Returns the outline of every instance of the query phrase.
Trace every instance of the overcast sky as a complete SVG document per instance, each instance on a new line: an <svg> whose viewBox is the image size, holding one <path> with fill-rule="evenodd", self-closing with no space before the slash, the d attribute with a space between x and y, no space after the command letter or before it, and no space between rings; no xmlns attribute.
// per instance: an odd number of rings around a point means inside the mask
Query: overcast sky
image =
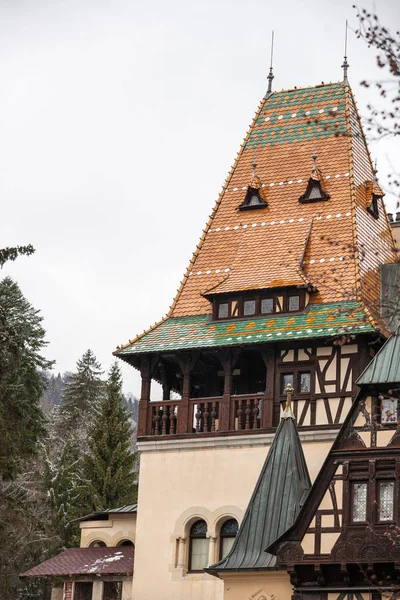
<svg viewBox="0 0 400 600"><path fill-rule="evenodd" d="M271 29L275 29L274 88L278 90L340 80L345 18L354 29L357 23L351 1L339 0L263 0L169 0L0 0L0 246L33 243L37 253L6 265L0 275L15 278L28 300L42 312L49 343L45 354L56 361L55 372L74 369L76 361L89 346L107 369L114 349L161 318L168 309L214 203L266 87ZM349 31L349 78L362 115L368 100L368 92L358 84L363 79L381 76L375 65L375 53ZM395 30L400 22L399 0L378 0L375 5L383 23ZM394 165L400 153L392 141L371 145L372 155L379 158L379 174L383 182L388 171L386 156L392 152ZM132 367L124 366L124 389L139 395L141 381Z"/></svg>

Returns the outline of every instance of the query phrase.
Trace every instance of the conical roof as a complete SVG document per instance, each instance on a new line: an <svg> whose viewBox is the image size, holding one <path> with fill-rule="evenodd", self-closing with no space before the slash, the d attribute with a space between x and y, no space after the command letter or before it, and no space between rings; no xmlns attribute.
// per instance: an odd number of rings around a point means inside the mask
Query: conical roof
<svg viewBox="0 0 400 600"><path fill-rule="evenodd" d="M290 408L284 413L251 498L233 546L229 554L221 561L215 565L209 567L206 571L215 572L266 569L275 565L276 557L264 551L266 548L292 526L311 487L311 482L293 414Z"/></svg>

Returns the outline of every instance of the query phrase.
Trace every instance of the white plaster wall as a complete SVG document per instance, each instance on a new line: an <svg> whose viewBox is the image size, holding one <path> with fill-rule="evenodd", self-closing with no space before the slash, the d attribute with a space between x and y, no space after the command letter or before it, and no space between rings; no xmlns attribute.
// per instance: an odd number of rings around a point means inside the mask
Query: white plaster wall
<svg viewBox="0 0 400 600"><path fill-rule="evenodd" d="M133 600L147 600L154 597L158 600L223 600L223 581L206 574L185 574L185 570L177 566L177 538L182 536L189 528L191 515L207 520L210 533L214 532L218 515L226 515L229 506L243 515L267 454L269 446L243 447L193 449L141 453L134 582L133 583ZM303 446L312 481L315 478L332 442L307 442Z"/></svg>
<svg viewBox="0 0 400 600"><path fill-rule="evenodd" d="M108 521L88 521L80 523L81 533L81 547L89 547L92 542L96 540L102 540L108 547L117 546L122 540L129 539L135 544L136 534L136 513L127 513L125 514L115 514L110 516Z"/></svg>

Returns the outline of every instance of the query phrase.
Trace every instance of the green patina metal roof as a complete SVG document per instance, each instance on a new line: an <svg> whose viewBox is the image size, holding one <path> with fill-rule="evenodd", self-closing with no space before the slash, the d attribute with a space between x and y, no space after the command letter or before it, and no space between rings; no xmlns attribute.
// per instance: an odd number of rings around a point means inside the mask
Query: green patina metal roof
<svg viewBox="0 0 400 600"><path fill-rule="evenodd" d="M385 343L358 379L356 383L359 385L400 384L400 325L396 331Z"/></svg>
<svg viewBox="0 0 400 600"><path fill-rule="evenodd" d="M265 569L274 566L277 558L264 550L292 526L311 487L311 482L293 414L290 409L281 420L245 514L237 536L230 552L224 559L206 570L212 572L216 572Z"/></svg>
<svg viewBox="0 0 400 600"><path fill-rule="evenodd" d="M309 305L303 313L294 315L274 315L252 318L213 322L210 315L199 315L168 318L126 346L114 352L123 359L126 355L197 348L210 348L308 338L329 337L348 332L355 333L368 333L373 331L373 327L366 318L365 314L358 302L350 301L333 303Z"/></svg>

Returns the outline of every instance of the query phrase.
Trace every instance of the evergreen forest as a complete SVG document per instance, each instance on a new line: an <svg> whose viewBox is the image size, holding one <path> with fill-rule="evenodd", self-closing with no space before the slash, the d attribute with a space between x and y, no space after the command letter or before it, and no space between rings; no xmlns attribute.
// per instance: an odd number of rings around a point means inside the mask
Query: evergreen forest
<svg viewBox="0 0 400 600"><path fill-rule="evenodd" d="M79 546L79 526L74 520L91 512L137 502L137 455L135 451L135 430L137 418L138 401L132 394L122 394L122 377L118 364L114 361L106 372L90 348L79 358L73 371L55 375L52 362L41 355L47 343L43 320L39 310L31 305L16 282L7 277L0 281L0 598L10 600L50 600L50 586L44 581L19 580L19 574L69 547ZM32 246L0 249L0 268L5 262L34 252Z"/></svg>

